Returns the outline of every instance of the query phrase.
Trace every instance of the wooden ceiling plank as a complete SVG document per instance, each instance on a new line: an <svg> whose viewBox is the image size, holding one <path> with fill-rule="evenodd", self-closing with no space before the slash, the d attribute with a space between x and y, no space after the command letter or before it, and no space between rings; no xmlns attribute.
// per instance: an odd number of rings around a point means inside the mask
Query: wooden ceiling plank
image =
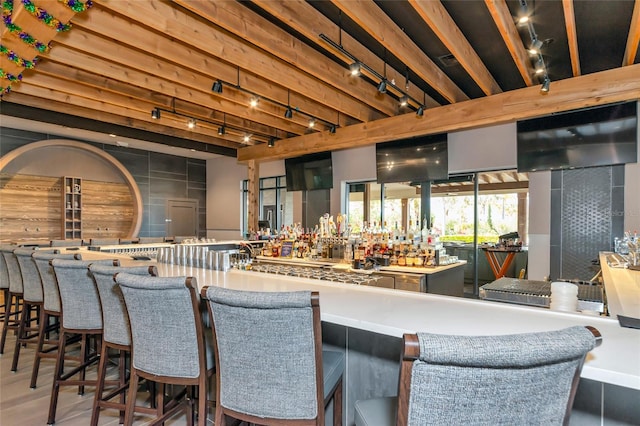
<svg viewBox="0 0 640 426"><path fill-rule="evenodd" d="M623 101L640 99L640 63L629 66L571 78L554 82L549 93L542 95L538 87L528 87L499 94L426 110L422 119L412 118L408 114L355 125L339 129L334 135L326 132L287 139L287 144L279 144L271 148L258 146L238 149L238 161L256 160L267 161L292 157L309 153L359 147L392 140L452 131L457 131L512 122L519 120L543 116L553 113Z"/></svg>
<svg viewBox="0 0 640 426"><path fill-rule="evenodd" d="M134 118L140 121L145 121L149 123L155 123L148 112L151 107L147 104L110 93L102 93L102 97L98 98L94 97L86 87L68 82L61 84L59 79L56 87L51 87L52 78L43 74L39 74L21 83L21 93L42 98L48 98L60 102L66 102L73 105L96 109L112 114ZM218 138L216 130L207 129L197 125L194 129L188 130L191 135L199 134L203 136L214 137L217 145L236 148L236 145ZM186 129L186 117L163 117L163 125L179 129Z"/></svg>
<svg viewBox="0 0 640 426"><path fill-rule="evenodd" d="M526 86L533 86L533 81L532 76L534 72L529 56L525 49L511 14L505 0L485 0L485 3L512 57L514 62L520 73Z"/></svg>
<svg viewBox="0 0 640 426"><path fill-rule="evenodd" d="M501 94L502 90L480 58L449 14L440 1L436 0L426 1L409 0L410 4L441 41L449 51L457 60L486 95Z"/></svg>
<svg viewBox="0 0 640 426"><path fill-rule="evenodd" d="M155 32L134 24L129 20L98 6L93 9L90 15L83 19L79 19L75 25L77 29L87 30L91 33L100 34L103 38L100 43L117 41L123 44L148 52L151 56L144 63L151 68L155 56L169 59L174 63L181 65L191 72L202 75L208 82L198 89L209 91L214 80L219 79L233 83L248 89L253 93L286 103L287 95L287 88L275 84L246 71L241 72L238 82L238 67L228 63L220 58L215 58L178 41L164 38ZM335 110L303 96L297 96L301 109L321 119L328 120L335 120L336 114ZM147 41L153 39L153 44ZM170 58L166 52L171 52ZM187 74L186 80L190 79Z"/></svg>
<svg viewBox="0 0 640 426"><path fill-rule="evenodd" d="M24 31L39 41L46 44L58 35L58 31L54 28L48 26L42 22L35 16L25 9L24 4L19 1L13 1L13 12L11 17L12 23L20 27Z"/></svg>
<svg viewBox="0 0 640 426"><path fill-rule="evenodd" d="M376 87L361 79L348 79L348 69L332 61L328 61L326 56L244 6L238 2L203 2L199 0L173 0L178 4L214 24L228 31L277 57L281 60L307 73L324 82L349 93L355 98L388 115L396 115L398 111L397 101L389 97L376 96L377 92Z"/></svg>
<svg viewBox="0 0 640 426"><path fill-rule="evenodd" d="M467 95L425 54L372 0L331 0L334 4L387 49L391 53L399 59L421 78L448 100L453 103L469 99Z"/></svg>
<svg viewBox="0 0 640 426"><path fill-rule="evenodd" d="M68 63L75 67L97 74L101 74L110 78L126 82L153 91L201 105L249 120L254 121L295 134L303 134L306 128L283 118L270 115L251 110L245 105L241 105L218 96L213 96L209 93L199 91L181 84L182 80L186 84L192 81L192 78L181 80L177 83L175 77L183 70L157 59L154 75L136 70L136 62L144 60L138 55L129 56L118 53L127 50L123 47L118 49L96 50L94 54L104 55L100 57L78 51L67 46L76 46L93 51L86 43L71 42L87 35L76 33L65 39L65 45L58 45L48 53L47 57L59 63Z"/></svg>
<svg viewBox="0 0 640 426"><path fill-rule="evenodd" d="M562 0L563 9L569 49L573 76L577 76L581 75L580 63L576 30L575 17L573 4L573 0Z"/></svg>
<svg viewBox="0 0 640 426"><path fill-rule="evenodd" d="M344 49L360 61L373 69L379 74L385 76L390 81L403 81L405 72L400 72L384 62L384 58L379 57L350 35L335 24L329 19L319 12L309 3L303 0L252 0L255 4L290 27L311 40L317 40L319 45L323 46L333 53L342 58L347 64L351 62L351 58L336 51L329 47L319 38L319 34L324 34L334 41L340 41ZM435 107L441 105L416 85L411 85L407 93L418 100L423 100L427 107Z"/></svg>
<svg viewBox="0 0 640 426"><path fill-rule="evenodd" d="M185 130L181 130L168 126L155 124L125 116L121 116L109 113L103 111L70 104L64 101L53 100L48 98L43 98L22 93L12 92L10 95L10 101L23 105L76 116L121 126L130 127L138 129L186 139L188 139L213 145L217 145L218 141L216 137L202 136ZM241 145L236 143L235 148Z"/></svg>
<svg viewBox="0 0 640 426"><path fill-rule="evenodd" d="M629 31L622 66L632 65L634 63L640 43L640 0L635 0L635 2Z"/></svg>
<svg viewBox="0 0 640 426"><path fill-rule="evenodd" d="M354 116L361 121L367 121L381 117L377 113L364 103L335 89L329 84L322 82L307 74L299 71L268 54L214 27L195 20L190 16L161 2L143 2L130 0L100 3L105 7L124 16L130 16L140 23L136 26L145 25L163 33L167 36L176 38L215 57L219 57L239 67L250 70L255 74L270 81L287 77L287 85L290 89L318 102L330 106L343 114Z"/></svg>

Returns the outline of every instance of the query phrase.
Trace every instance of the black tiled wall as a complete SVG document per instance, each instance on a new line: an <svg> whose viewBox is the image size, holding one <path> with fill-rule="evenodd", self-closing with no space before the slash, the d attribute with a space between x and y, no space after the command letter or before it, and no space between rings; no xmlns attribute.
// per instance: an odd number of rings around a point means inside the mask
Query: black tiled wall
<svg viewBox="0 0 640 426"><path fill-rule="evenodd" d="M559 171L553 171L551 175L551 200L550 259L550 275L552 279L558 278L587 280L592 278L598 270L590 264L592 260L597 259L599 251L612 250L614 237L623 235L624 219L624 165L619 166L601 167Z"/></svg>
<svg viewBox="0 0 640 426"><path fill-rule="evenodd" d="M206 161L104 144L90 142L79 140L82 142L98 147L116 158L130 172L139 188L143 202L144 210L139 236L157 237L166 235L165 210L166 199L197 199L199 203L199 237L206 237ZM56 135L32 132L2 127L0 131L0 157L14 149L32 142L50 139L70 139Z"/></svg>

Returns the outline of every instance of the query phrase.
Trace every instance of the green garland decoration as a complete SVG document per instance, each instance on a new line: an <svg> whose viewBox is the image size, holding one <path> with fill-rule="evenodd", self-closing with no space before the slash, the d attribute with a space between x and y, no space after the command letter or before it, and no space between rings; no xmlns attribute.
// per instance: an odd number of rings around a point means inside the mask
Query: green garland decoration
<svg viewBox="0 0 640 426"><path fill-rule="evenodd" d="M83 12L93 6L93 2L91 0L87 0L87 2L83 3L79 0L59 0L59 1L72 10L77 13Z"/></svg>
<svg viewBox="0 0 640 426"><path fill-rule="evenodd" d="M32 61L24 59L17 55L15 52L0 44L0 53L6 55L9 60L13 62L20 67L22 67L27 69L31 69L35 67L36 62L36 58Z"/></svg>
<svg viewBox="0 0 640 426"><path fill-rule="evenodd" d="M13 2L10 0L4 0L2 3L2 18L5 25L10 32L15 35L28 45L32 47L41 53L45 53L50 49L49 45L42 43L37 40L29 34L23 31L22 28L14 24L11 19L13 11Z"/></svg>
<svg viewBox="0 0 640 426"><path fill-rule="evenodd" d="M16 76L10 73L6 73L1 67L0 69L0 79L6 79L11 82L20 81L22 80L22 74L19 74Z"/></svg>
<svg viewBox="0 0 640 426"><path fill-rule="evenodd" d="M56 31L61 32L70 30L71 26L70 24L64 24L41 8L32 3L30 0L21 0L23 5L26 10L39 20L48 26L55 29Z"/></svg>

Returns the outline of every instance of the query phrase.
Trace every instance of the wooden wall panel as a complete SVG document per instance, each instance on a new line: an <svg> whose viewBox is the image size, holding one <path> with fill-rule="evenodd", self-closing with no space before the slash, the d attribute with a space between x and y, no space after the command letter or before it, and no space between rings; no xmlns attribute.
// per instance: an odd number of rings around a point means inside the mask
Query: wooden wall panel
<svg viewBox="0 0 640 426"><path fill-rule="evenodd" d="M127 233L134 219L133 198L126 184L90 181L83 180L83 239L87 240L91 238L128 238Z"/></svg>
<svg viewBox="0 0 640 426"><path fill-rule="evenodd" d="M0 241L56 239L61 237L61 178L24 175L14 175L0 174Z"/></svg>
<svg viewBox="0 0 640 426"><path fill-rule="evenodd" d="M16 175L0 174L0 242L23 241L41 241L61 238L62 228L61 208L62 204L61 184L62 178L25 175ZM129 238L128 232L135 218L133 197L127 185L122 183L102 182L83 180L82 187L82 199L83 239L111 237Z"/></svg>

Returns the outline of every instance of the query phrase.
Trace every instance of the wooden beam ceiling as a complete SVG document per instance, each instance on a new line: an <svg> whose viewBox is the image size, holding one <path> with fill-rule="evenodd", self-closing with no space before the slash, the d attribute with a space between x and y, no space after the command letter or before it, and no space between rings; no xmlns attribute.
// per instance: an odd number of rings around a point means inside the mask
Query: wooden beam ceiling
<svg viewBox="0 0 640 426"><path fill-rule="evenodd" d="M413 71L421 78L437 90L451 103L465 100L470 98L419 48L372 0L331 0L337 7L371 35L391 53L406 64L410 64Z"/></svg>
<svg viewBox="0 0 640 426"><path fill-rule="evenodd" d="M633 64L640 45L640 0L635 0L635 3L626 45L622 67Z"/></svg>
<svg viewBox="0 0 640 426"><path fill-rule="evenodd" d="M412 7L417 11L419 15L443 43L478 85L486 95L490 95L501 93L501 89L480 58L446 10L440 1L436 0L428 1L408 0Z"/></svg>
<svg viewBox="0 0 640 426"><path fill-rule="evenodd" d="M261 146L246 147L238 150L238 161L254 160L266 161L296 156L314 152L331 151L370 145L402 138L468 129L542 116L557 112L629 100L640 99L640 63L625 67L553 82L549 93L545 95L541 94L538 86L506 92L489 97L470 100L425 111L424 116L419 118L412 113L351 126L330 134L326 132L292 138L277 144L272 148Z"/></svg>
<svg viewBox="0 0 640 426"><path fill-rule="evenodd" d="M562 0L563 9L569 49L573 76L579 76L581 73L577 38L573 0Z"/></svg>
<svg viewBox="0 0 640 426"><path fill-rule="evenodd" d="M529 56L525 49L514 22L514 20L509 10L505 0L485 0L485 3L514 61L526 86L533 86L532 76L534 72Z"/></svg>

